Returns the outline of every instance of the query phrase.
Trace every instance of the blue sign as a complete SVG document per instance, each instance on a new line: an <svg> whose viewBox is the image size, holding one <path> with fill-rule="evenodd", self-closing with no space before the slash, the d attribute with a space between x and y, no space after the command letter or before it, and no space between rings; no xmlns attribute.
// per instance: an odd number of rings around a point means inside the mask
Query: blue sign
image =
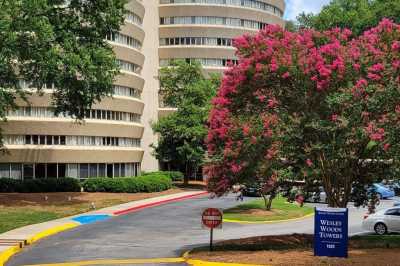
<svg viewBox="0 0 400 266"><path fill-rule="evenodd" d="M315 220L314 243L314 256L320 256L335 257L348 258L348 209L342 208L315 208Z"/></svg>

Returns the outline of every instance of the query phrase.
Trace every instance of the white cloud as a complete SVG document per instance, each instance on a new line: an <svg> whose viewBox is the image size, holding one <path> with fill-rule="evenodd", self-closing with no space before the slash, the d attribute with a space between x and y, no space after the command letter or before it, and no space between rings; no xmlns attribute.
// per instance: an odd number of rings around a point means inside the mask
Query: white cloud
<svg viewBox="0 0 400 266"><path fill-rule="evenodd" d="M297 15L298 15L303 12L310 13L310 12L314 13L318 13L321 10L322 6L327 4L331 1L329 0L286 0L286 6L285 19L291 20L295 20Z"/></svg>

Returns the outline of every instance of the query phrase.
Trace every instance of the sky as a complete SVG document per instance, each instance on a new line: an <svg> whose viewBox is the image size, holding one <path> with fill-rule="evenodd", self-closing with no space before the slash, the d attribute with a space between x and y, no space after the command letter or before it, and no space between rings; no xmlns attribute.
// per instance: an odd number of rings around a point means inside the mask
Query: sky
<svg viewBox="0 0 400 266"><path fill-rule="evenodd" d="M331 1L329 0L286 0L286 6L285 19L290 20L295 20L297 15L303 12L310 13L310 12L317 13L321 10L322 6L327 4Z"/></svg>

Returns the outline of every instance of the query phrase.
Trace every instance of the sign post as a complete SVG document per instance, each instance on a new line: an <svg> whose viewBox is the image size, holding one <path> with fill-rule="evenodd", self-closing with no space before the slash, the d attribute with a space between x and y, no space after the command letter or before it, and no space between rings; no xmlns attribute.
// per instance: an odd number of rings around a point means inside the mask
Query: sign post
<svg viewBox="0 0 400 266"><path fill-rule="evenodd" d="M348 258L348 208L315 208L315 220L314 243L314 256L320 256L335 257Z"/></svg>
<svg viewBox="0 0 400 266"><path fill-rule="evenodd" d="M214 251L213 250L213 232L214 228L222 229L222 224L223 214L221 210L214 208L209 208L205 210L204 209L202 216L202 225L206 228L210 229L210 252Z"/></svg>

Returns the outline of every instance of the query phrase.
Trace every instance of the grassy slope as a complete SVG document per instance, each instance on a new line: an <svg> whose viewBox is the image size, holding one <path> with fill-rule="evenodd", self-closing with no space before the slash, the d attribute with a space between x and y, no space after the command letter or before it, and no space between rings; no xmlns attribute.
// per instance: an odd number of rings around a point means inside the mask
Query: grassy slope
<svg viewBox="0 0 400 266"><path fill-rule="evenodd" d="M36 223L39 223L59 218L60 216L53 212L45 211L32 210L28 208L20 208L16 209L8 208L0 208L0 234L10 230L20 227Z"/></svg>
<svg viewBox="0 0 400 266"><path fill-rule="evenodd" d="M265 210L263 199L259 199L242 204L230 209L224 210L224 218L228 219L244 221L273 221L289 219L298 218L313 213L314 209L310 207L305 206L301 207L295 204L287 203L286 198L278 197L273 201L272 206L271 213L266 213L266 215L261 215L259 214L255 215L247 213L251 210Z"/></svg>

